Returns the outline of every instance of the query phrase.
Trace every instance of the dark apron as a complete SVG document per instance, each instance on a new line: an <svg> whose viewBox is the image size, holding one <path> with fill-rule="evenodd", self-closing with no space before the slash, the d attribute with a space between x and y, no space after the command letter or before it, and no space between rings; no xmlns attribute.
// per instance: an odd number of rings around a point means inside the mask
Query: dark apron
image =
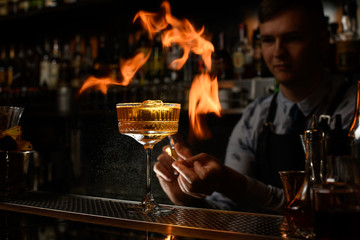
<svg viewBox="0 0 360 240"><path fill-rule="evenodd" d="M304 170L305 166L305 155L300 138L299 134L289 134L279 135L274 133L273 122L275 117L277 106L276 100L277 94L274 94L270 106L266 121L263 130L260 134L258 139L256 153L255 152L256 166L256 178L266 184L267 184L282 188L282 184L279 175L278 171L299 170ZM332 116L335 110L348 89L349 84L343 84L343 85L333 100L326 114Z"/></svg>

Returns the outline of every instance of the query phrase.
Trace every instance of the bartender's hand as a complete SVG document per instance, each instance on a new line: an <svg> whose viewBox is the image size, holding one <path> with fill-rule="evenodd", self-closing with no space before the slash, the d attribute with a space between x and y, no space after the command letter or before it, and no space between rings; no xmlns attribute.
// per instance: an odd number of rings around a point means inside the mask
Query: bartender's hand
<svg viewBox="0 0 360 240"><path fill-rule="evenodd" d="M181 190L188 195L197 198L203 198L213 193L219 187L222 180L223 166L216 158L208 154L204 153L199 154L191 157L184 160L180 160L172 164L179 174L177 181Z"/></svg>
<svg viewBox="0 0 360 240"><path fill-rule="evenodd" d="M193 199L200 199L210 194L217 189L221 181L221 176L223 171L223 167L216 158L204 153L199 154L195 156L192 156L190 150L184 146L182 142L180 142L175 144L175 149L180 158L176 161L165 152L158 157L158 161L154 166L154 170L158 178L163 189L173 203L179 205L196 205L200 203Z"/></svg>
<svg viewBox="0 0 360 240"><path fill-rule="evenodd" d="M172 167L172 164L175 160L184 159L191 157L191 153L190 149L186 148L181 139L178 137L179 143L175 143L175 148L178 155L179 159L175 159L169 155L166 151L166 149L171 147L168 145L163 147L163 153L159 155L157 161L154 165L154 170L164 191L173 203L177 205L190 205L192 200L191 197L184 193L181 189L179 185L177 180L178 176L178 172Z"/></svg>

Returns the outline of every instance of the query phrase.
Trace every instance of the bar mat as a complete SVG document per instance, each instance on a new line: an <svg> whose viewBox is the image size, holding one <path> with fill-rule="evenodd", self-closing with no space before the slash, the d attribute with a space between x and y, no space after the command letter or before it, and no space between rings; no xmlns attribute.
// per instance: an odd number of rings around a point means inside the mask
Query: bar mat
<svg viewBox="0 0 360 240"><path fill-rule="evenodd" d="M126 209L140 203L131 201L75 195L61 195L39 192L31 192L19 198L4 200L0 201L0 209L66 219L71 220L122 227L126 227L141 230L146 230L157 231L170 233L209 237L213 239L221 238L225 236L234 237L239 240L241 235L246 239L281 239L281 234L279 228L282 221L282 216L248 213L192 208L181 207L175 206L173 212L165 215L155 215L135 214L128 211Z"/></svg>

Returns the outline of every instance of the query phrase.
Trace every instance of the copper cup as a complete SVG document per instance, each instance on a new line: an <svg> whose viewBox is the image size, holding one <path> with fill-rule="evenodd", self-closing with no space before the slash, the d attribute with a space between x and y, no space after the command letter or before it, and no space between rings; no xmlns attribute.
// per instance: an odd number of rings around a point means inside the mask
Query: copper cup
<svg viewBox="0 0 360 240"><path fill-rule="evenodd" d="M293 199L299 190L302 185L304 181L305 176L305 172L303 171L279 171L281 181L282 181L284 192L285 198L288 204Z"/></svg>
<svg viewBox="0 0 360 240"><path fill-rule="evenodd" d="M284 192L286 202L285 209L285 215L281 224L279 227L283 237L293 236L294 230L292 226L286 216L286 209L290 203L294 198L304 182L305 176L305 172L303 171L279 171L281 181L282 181Z"/></svg>

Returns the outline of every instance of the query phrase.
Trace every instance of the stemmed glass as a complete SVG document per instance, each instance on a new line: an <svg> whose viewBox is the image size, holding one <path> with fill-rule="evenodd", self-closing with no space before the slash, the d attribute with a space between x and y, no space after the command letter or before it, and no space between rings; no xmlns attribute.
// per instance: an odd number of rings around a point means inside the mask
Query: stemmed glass
<svg viewBox="0 0 360 240"><path fill-rule="evenodd" d="M153 146L167 136L177 133L178 129L178 124L180 113L180 104L174 103L164 103L160 100L148 100L141 103L120 103L116 104L119 131L120 133L131 137L143 145L146 153L146 190L144 199L140 205L135 211L147 214L154 214L169 213L173 209L160 206L156 203L151 192L151 157Z"/></svg>

